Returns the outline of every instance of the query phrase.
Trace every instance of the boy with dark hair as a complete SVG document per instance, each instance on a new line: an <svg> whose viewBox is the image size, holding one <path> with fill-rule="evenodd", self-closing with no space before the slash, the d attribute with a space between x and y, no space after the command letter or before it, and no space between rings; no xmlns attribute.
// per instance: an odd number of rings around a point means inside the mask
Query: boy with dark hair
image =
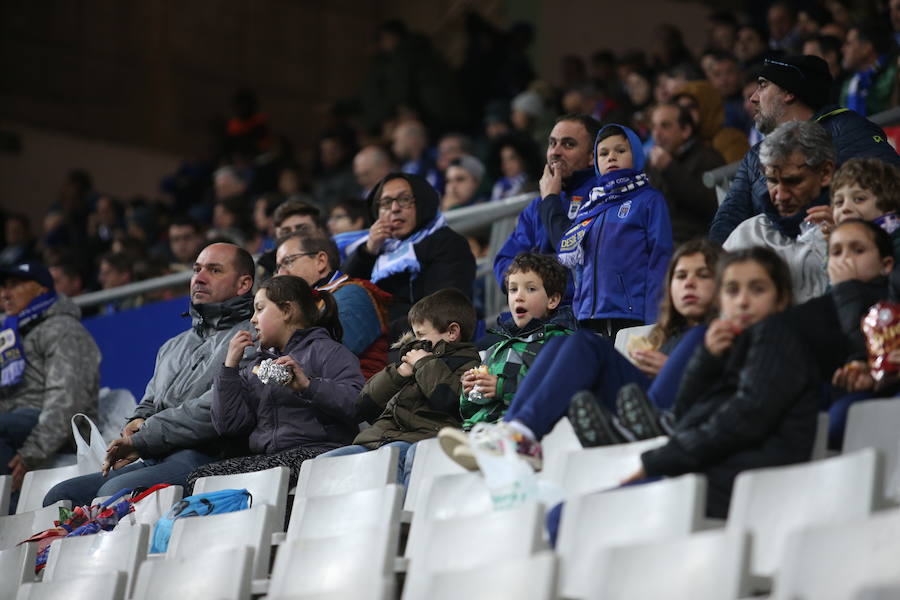
<svg viewBox="0 0 900 600"><path fill-rule="evenodd" d="M487 350L483 368L467 371L462 380L462 394L460 398L460 413L463 419L463 429L447 427L440 431L439 437L447 455L469 469L475 469L474 458L468 445L466 433L478 422L497 422L502 418L511 403L519 384L524 378L544 344L551 338L572 333L575 328L570 308L559 306L566 289L567 271L553 256L534 253L521 253L511 262L504 279L504 289L507 294L510 314L498 322L498 329L493 332L501 338Z"/></svg>
<svg viewBox="0 0 900 600"><path fill-rule="evenodd" d="M406 483L412 461L405 461L407 451L415 442L432 437L444 426L458 427L460 423L458 402L463 374L480 363L478 351L470 341L475 328L476 316L471 301L459 290L448 288L436 292L416 302L409 311L408 318L414 337L407 333L398 343L401 360L386 367L366 382L358 401L358 420L373 423L357 435L352 445L337 449L319 456L339 456L359 453L387 446L397 446L400 451L398 480Z"/></svg>

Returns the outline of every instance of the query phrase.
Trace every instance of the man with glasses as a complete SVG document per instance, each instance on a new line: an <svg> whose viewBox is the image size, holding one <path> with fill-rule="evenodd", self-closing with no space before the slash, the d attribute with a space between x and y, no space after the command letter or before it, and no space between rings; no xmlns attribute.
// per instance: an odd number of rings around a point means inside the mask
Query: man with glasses
<svg viewBox="0 0 900 600"><path fill-rule="evenodd" d="M277 206L273 214L273 222L276 242L293 232L303 230L314 233L323 233L322 225L320 221L321 215L319 208L302 200L290 199ZM266 279L275 273L275 251L269 250L261 255L257 261L257 276L262 280Z"/></svg>
<svg viewBox="0 0 900 600"><path fill-rule="evenodd" d="M342 343L359 358L361 371L367 380L386 366L388 349L387 335L387 315L391 296L368 281L351 278L339 271L340 261L337 246L333 240L321 234L309 233L301 230L290 234L281 240L276 252L276 275L293 275L301 278L315 289L332 293L337 304L339 317L343 331Z"/></svg>
<svg viewBox="0 0 900 600"><path fill-rule="evenodd" d="M832 78L826 62L818 57L805 55L784 58L779 60L767 59L762 67L757 90L750 99L756 113L754 119L757 129L764 134L772 133L779 125L792 121L816 121L829 133L834 144L838 166L848 159L855 157L872 157L900 166L900 158L888 142L883 129L853 111L827 104L832 84ZM772 208L765 176L759 158L760 145L758 143L745 155L732 181L728 194L718 209L709 233L710 239L723 243L735 228L745 220Z"/></svg>
<svg viewBox="0 0 900 600"><path fill-rule="evenodd" d="M368 238L345 260L342 270L351 277L369 280L394 297L389 311L390 339L395 342L409 328L406 316L412 305L422 298L441 289L455 287L471 298L475 273L475 260L464 237L449 228L440 212L438 195L424 177L401 173L391 173L374 188L368 199L375 221L370 228Z"/></svg>
<svg viewBox="0 0 900 600"><path fill-rule="evenodd" d="M27 262L4 268L0 273L0 307L5 315L0 336L0 475L12 474L13 491L19 490L26 471L47 466L48 461L71 440L70 420L77 412L96 417L99 382L100 352L91 336L81 324L79 308L65 296L56 293L52 276L41 263Z"/></svg>

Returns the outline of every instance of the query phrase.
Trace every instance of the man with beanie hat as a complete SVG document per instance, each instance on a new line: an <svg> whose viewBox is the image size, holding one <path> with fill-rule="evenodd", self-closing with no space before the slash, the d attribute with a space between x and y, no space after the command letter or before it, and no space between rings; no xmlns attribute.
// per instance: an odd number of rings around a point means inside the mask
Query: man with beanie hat
<svg viewBox="0 0 900 600"><path fill-rule="evenodd" d="M0 269L0 306L5 314L0 339L0 474L12 474L13 489L18 490L27 471L43 466L71 440L70 419L77 413L84 413L95 418L97 410L100 353L93 339L80 322L80 310L71 300L55 291L52 276L41 263L28 262Z"/></svg>
<svg viewBox="0 0 900 600"><path fill-rule="evenodd" d="M476 195L484 178L485 168L480 160L470 155L464 155L452 161L447 169L445 174L446 184L445 193L441 201L441 210L445 211L473 204L481 200Z"/></svg>
<svg viewBox="0 0 900 600"><path fill-rule="evenodd" d="M826 61L814 56L804 55L765 60L760 75L757 89L749 100L755 107L755 124L761 133L768 134L783 123L798 120L812 120L818 123L831 135L837 154L837 166L853 157L872 157L900 167L900 158L888 143L883 129L853 111L834 105L827 105L832 80ZM710 229L709 238L721 244L742 221L762 213L771 204L759 157L760 144L756 144L743 158L725 199L719 207Z"/></svg>

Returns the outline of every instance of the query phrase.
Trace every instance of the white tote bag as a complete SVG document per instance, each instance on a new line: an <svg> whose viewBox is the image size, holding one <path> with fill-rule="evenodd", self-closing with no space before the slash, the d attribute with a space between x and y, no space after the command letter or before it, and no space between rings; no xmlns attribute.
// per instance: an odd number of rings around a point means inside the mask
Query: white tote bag
<svg viewBox="0 0 900 600"><path fill-rule="evenodd" d="M71 420L72 431L77 451L77 467L80 475L92 474L100 471L105 460L107 444L103 438L96 424L86 415L81 412L73 416ZM78 416L87 421L90 429L90 443L84 440L76 423Z"/></svg>

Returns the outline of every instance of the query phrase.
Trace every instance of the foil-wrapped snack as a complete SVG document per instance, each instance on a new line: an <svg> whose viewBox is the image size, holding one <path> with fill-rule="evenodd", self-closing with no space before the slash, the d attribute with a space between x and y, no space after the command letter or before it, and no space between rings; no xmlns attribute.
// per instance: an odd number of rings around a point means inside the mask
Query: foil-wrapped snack
<svg viewBox="0 0 900 600"><path fill-rule="evenodd" d="M288 366L280 364L276 364L273 359L266 359L252 369L263 384L273 383L279 385L287 385L293 378L293 372Z"/></svg>

